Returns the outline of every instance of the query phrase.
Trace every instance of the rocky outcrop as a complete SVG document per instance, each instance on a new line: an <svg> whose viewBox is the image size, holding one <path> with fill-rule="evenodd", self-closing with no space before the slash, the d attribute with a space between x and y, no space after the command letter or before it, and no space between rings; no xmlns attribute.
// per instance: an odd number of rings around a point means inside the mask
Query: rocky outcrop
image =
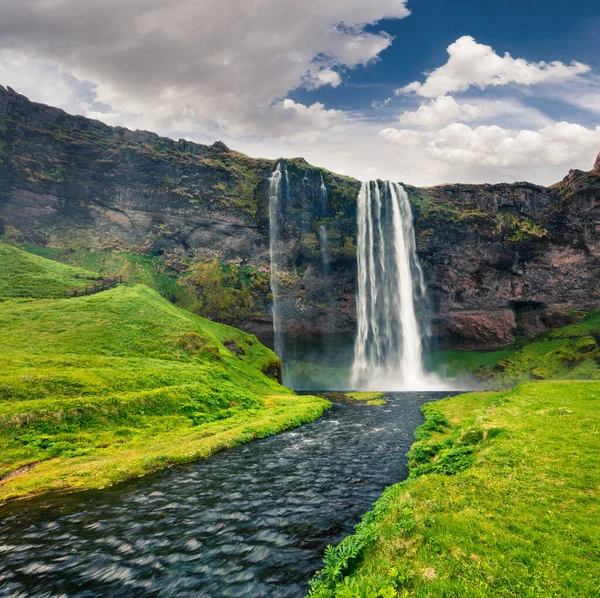
<svg viewBox="0 0 600 598"><path fill-rule="evenodd" d="M272 342L269 277L268 176L275 168L275 161L251 158L230 149L221 142L208 146L107 125L32 102L9 89L0 88L0 234L53 252L54 256L100 255L108 257L94 260L94 267L112 269L111 255L130 256L131 268L121 273L156 285L164 294L198 312L256 333L262 341ZM528 335L552 327L600 305L600 156L592 172L571 171L562 182L548 188L526 183L491 185L446 185L421 189L405 185L413 207L418 249L429 287L429 304L422 307L422 316L432 320L433 341L441 347L495 349L508 345L518 335ZM289 176L281 217L284 264L281 289L282 312L288 347L299 358L316 357L333 364L348 362L355 330L356 250L356 204L359 182L312 166L301 159L286 160ZM326 197L321 191L321 180L327 187Z"/></svg>

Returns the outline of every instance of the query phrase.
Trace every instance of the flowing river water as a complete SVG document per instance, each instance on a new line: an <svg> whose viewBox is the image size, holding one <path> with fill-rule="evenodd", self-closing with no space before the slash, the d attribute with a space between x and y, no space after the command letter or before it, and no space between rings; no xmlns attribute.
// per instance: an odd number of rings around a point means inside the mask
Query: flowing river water
<svg viewBox="0 0 600 598"><path fill-rule="evenodd" d="M325 547L343 540L386 487L406 477L406 456L416 427L423 421L419 409L423 403L441 398L450 393L387 393L388 405L337 404L321 419L297 429L214 455L206 460L174 468L104 490L81 493L32 503L9 505L0 511L0 596L23 597L147 597L302 597L308 592L308 580L320 566Z"/></svg>

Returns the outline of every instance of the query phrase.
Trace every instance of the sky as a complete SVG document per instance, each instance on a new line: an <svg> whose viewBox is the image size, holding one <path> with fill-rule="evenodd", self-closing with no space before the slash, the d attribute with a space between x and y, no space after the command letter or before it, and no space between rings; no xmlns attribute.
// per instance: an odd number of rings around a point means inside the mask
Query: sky
<svg viewBox="0 0 600 598"><path fill-rule="evenodd" d="M600 148L600 9L597 1L504 0L500 2L427 0L75 0L0 0L0 83L41 102L115 125L151 130L166 136L210 144L219 138L232 148L256 157L303 157L313 164L361 179L383 178L417 185L524 181L547 185L562 179L572 167L589 171Z"/></svg>

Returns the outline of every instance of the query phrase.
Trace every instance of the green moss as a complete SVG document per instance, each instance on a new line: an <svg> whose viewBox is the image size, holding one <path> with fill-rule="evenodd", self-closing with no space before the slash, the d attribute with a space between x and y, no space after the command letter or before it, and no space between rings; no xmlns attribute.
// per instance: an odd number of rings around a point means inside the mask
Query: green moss
<svg viewBox="0 0 600 598"><path fill-rule="evenodd" d="M382 392L350 392L345 394L345 398L355 401L374 401L380 399L385 394Z"/></svg>
<svg viewBox="0 0 600 598"><path fill-rule="evenodd" d="M524 384L505 393L475 393L457 396L424 407L426 422L416 435L421 439L410 448L410 479L387 489L358 526L354 535L326 551L323 568L312 582L311 596L323 598L337 596L366 596L381 597L504 596L509 597L596 596L598 588L600 525L600 452L591 449L598 441L600 382L540 382Z"/></svg>
<svg viewBox="0 0 600 598"><path fill-rule="evenodd" d="M267 296L270 291L269 273L260 271L255 268L224 264L217 259L210 261L197 263L192 265L186 277L186 282L196 300L192 308L194 312L202 315L208 318L236 323L258 315L267 309Z"/></svg>
<svg viewBox="0 0 600 598"><path fill-rule="evenodd" d="M348 236L344 238L343 253L344 257L351 259L356 258L357 252L357 247L354 242L353 238Z"/></svg>
<svg viewBox="0 0 600 598"><path fill-rule="evenodd" d="M57 182L63 182L65 179L65 171L63 167L59 165L56 165L51 168L43 171L40 174L40 178L44 179L48 179Z"/></svg>
<svg viewBox="0 0 600 598"><path fill-rule="evenodd" d="M469 372L478 378L506 386L533 379L551 379L600 380L600 348L597 340L600 336L600 311L587 313L581 322L539 334L529 339L523 339L508 348L494 352L454 351L437 352L433 357L434 367L448 376L457 376L464 372Z"/></svg>

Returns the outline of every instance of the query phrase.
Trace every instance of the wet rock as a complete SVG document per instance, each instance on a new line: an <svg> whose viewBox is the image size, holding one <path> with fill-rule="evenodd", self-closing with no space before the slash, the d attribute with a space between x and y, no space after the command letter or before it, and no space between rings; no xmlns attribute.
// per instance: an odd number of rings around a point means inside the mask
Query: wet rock
<svg viewBox="0 0 600 598"><path fill-rule="evenodd" d="M435 324L435 333L444 347L450 347L468 350L490 350L502 348L513 342L517 326L513 310L507 310L480 312L457 312L443 315Z"/></svg>

